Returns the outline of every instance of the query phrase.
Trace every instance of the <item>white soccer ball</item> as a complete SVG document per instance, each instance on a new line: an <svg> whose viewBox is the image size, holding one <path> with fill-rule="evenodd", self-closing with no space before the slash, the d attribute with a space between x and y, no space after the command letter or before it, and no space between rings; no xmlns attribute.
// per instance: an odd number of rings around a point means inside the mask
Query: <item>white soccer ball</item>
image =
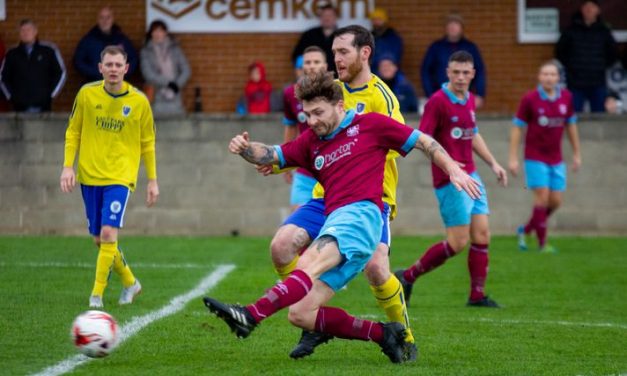
<svg viewBox="0 0 627 376"><path fill-rule="evenodd" d="M109 314L102 311L90 310L82 313L74 320L71 331L71 335L73 342L79 351L85 355L94 358L106 357L114 348L117 342L118 334L118 326L116 320Z"/></svg>

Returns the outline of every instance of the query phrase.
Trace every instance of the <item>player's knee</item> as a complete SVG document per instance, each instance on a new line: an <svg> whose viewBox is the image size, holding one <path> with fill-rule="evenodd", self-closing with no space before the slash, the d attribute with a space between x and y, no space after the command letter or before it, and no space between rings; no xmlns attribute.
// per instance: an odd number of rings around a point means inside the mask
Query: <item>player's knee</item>
<svg viewBox="0 0 627 376"><path fill-rule="evenodd" d="M473 240L472 238L473 243L484 244L489 244L491 235L489 229L482 229L478 231L476 231L473 235Z"/></svg>
<svg viewBox="0 0 627 376"><path fill-rule="evenodd" d="M450 247L453 251L455 254L459 253L464 250L469 242L470 238L469 235L463 235L461 236L457 236L451 239L447 240Z"/></svg>
<svg viewBox="0 0 627 376"><path fill-rule="evenodd" d="M279 265L283 266L288 264L297 255L297 251L293 250L292 242L290 238L284 234L279 234L272 239L270 247L272 260L275 265Z"/></svg>
<svg viewBox="0 0 627 376"><path fill-rule="evenodd" d="M101 242L115 242L117 239L117 231L115 228L107 226L103 226L101 230L100 237Z"/></svg>
<svg viewBox="0 0 627 376"><path fill-rule="evenodd" d="M390 275L388 263L387 264L386 260L380 257L373 257L367 265L364 271L367 278L370 284L374 286L379 286L383 284L388 280Z"/></svg>

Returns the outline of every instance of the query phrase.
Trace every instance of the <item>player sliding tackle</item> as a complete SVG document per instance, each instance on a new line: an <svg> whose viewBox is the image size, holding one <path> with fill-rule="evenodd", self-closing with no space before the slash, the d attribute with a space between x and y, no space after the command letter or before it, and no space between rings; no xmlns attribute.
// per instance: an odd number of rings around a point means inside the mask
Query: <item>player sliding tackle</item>
<svg viewBox="0 0 627 376"><path fill-rule="evenodd" d="M404 156L414 148L422 150L428 158L445 171L456 188L465 191L474 199L480 196L480 184L465 173L431 137L380 114L372 113L357 116L353 110L345 111L341 89L327 72L304 78L296 93L308 118L309 129L293 141L279 146L272 146L250 141L248 133L234 136L228 149L253 164L278 164L282 167L302 167L310 170L326 190L326 220L318 236L299 260L297 268L288 278L274 286L256 302L247 306L225 304L207 296L204 301L209 310L225 321L238 337L246 338L259 323L279 310L289 306L289 321L297 327L328 334L339 338L375 341L393 363L402 362L405 334L404 325L395 322L383 324L356 318L338 308L324 306L336 292L356 276L370 259L381 236L383 218L382 187L384 166L388 150L395 150Z"/></svg>

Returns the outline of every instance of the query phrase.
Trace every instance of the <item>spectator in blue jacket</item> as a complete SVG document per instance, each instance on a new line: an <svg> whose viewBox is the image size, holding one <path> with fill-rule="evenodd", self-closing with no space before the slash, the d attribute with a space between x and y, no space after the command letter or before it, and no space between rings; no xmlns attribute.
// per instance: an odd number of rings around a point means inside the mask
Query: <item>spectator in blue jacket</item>
<svg viewBox="0 0 627 376"><path fill-rule="evenodd" d="M414 87L411 83L399 70L397 62L394 59L392 55L383 55L381 58L378 66L379 76L393 92L399 101L400 111L404 114L410 112L418 112L418 101Z"/></svg>
<svg viewBox="0 0 627 376"><path fill-rule="evenodd" d="M387 12L381 8L376 8L368 15L372 23L372 33L374 37L375 45L375 49L371 64L371 68L374 74L379 75L378 67L383 56L391 56L394 62L399 65L402 60L403 50L403 41L399 34L394 29L389 26Z"/></svg>
<svg viewBox="0 0 627 376"><path fill-rule="evenodd" d="M128 37L122 32L120 27L114 23L114 17L113 10L109 7L104 7L99 11L97 19L97 25L92 28L80 41L76 49L74 57L74 65L87 82L101 80L102 76L98 69L98 64L101 58L100 53L106 46L115 45L122 47L128 55L128 59L129 69L127 75L128 77L137 69L138 63L138 56L136 51Z"/></svg>
<svg viewBox="0 0 627 376"><path fill-rule="evenodd" d="M460 15L452 14L447 17L445 29L445 36L431 44L425 55L421 68L421 78L424 91L426 96L429 97L441 88L442 84L448 81L446 71L450 55L459 50L464 50L468 52L473 56L476 73L471 85L471 90L475 95L477 108L482 106L486 93L486 77L484 64L477 46L472 42L464 37L463 32L463 20Z"/></svg>

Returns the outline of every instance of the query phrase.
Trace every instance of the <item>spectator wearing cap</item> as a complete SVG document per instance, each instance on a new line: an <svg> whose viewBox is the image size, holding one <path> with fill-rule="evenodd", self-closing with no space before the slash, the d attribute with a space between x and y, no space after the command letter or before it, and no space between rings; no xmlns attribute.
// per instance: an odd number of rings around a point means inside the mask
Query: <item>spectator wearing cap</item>
<svg viewBox="0 0 627 376"><path fill-rule="evenodd" d="M464 50L471 54L474 61L475 75L470 88L474 94L477 109L482 106L486 93L486 78L485 67L479 50L475 43L465 38L463 31L464 25L463 20L460 15L455 14L451 14L446 18L445 29L445 36L431 44L426 53L421 66L421 78L424 92L427 97L429 97L441 88L442 84L448 81L446 71L449 57L456 51Z"/></svg>
<svg viewBox="0 0 627 376"><path fill-rule="evenodd" d="M323 49L326 55L327 61L327 69L335 74L335 67L334 56L332 50L333 39L332 34L338 28L337 23L337 10L329 3L322 6L318 7L318 17L320 22L320 26L309 29L302 34L292 53L292 63L296 61L297 57L302 55L307 47L312 46L317 46Z"/></svg>
<svg viewBox="0 0 627 376"><path fill-rule="evenodd" d="M403 39L393 28L389 26L388 20L388 15L385 9L381 8L376 8L368 15L372 23L372 32L375 42L375 49L372 60L372 69L373 73L379 75L378 67L383 56L391 58L395 65L400 66L403 54Z"/></svg>
<svg viewBox="0 0 627 376"><path fill-rule="evenodd" d="M20 22L19 31L19 44L7 52L0 71L0 84L5 97L10 100L16 112L30 112L35 113L51 111L52 99L58 95L66 81L66 70L60 52L54 44L47 42L39 41L37 25L31 19L25 19Z"/></svg>
<svg viewBox="0 0 627 376"><path fill-rule="evenodd" d="M168 32L168 28L163 20L155 20L150 25L146 37L146 42L141 51L141 71L147 84L153 88L154 96L152 100L153 113L158 115L165 114L184 114L185 110L182 99L181 90L190 77L191 72L188 62L182 49L176 40Z"/></svg>
<svg viewBox="0 0 627 376"><path fill-rule="evenodd" d="M378 65L379 76L393 92L399 101L400 109L401 113L414 112L418 112L418 101L415 90L413 86L403 73L399 71L398 65L395 61L393 55L382 55Z"/></svg>
<svg viewBox="0 0 627 376"><path fill-rule="evenodd" d="M617 45L608 26L600 16L601 10L597 1L588 0L583 2L579 10L573 17L572 24L562 32L555 49L557 59L565 66L567 85L573 96L573 104L576 112L583 111L585 101L589 101L591 112L603 112L605 99L607 95L606 76L606 68L610 67L617 59L618 53Z"/></svg>
<svg viewBox="0 0 627 376"><path fill-rule="evenodd" d="M124 34L119 26L114 21L114 15L113 10L109 7L103 7L99 12L97 18L97 23L80 41L75 51L74 60L75 67L87 82L101 80L102 76L98 68L98 64L101 59L100 54L105 47L111 45L116 45L124 49L127 54L127 59L129 66L127 77L134 73L138 65L138 59L137 52L128 37Z"/></svg>

